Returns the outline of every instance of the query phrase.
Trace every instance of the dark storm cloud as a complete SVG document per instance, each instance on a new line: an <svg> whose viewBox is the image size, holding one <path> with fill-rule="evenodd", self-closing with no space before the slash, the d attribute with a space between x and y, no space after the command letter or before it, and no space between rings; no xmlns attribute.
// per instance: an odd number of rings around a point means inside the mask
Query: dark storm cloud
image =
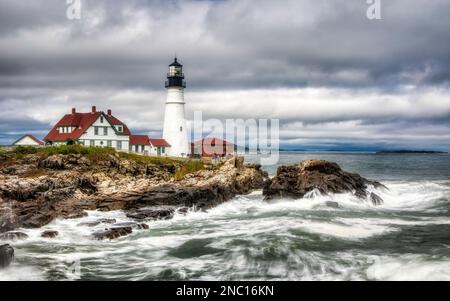
<svg viewBox="0 0 450 301"><path fill-rule="evenodd" d="M406 124L441 133L450 128L448 121L450 114L449 96L450 68L450 2L443 0L382 0L382 20L371 21L366 18L366 0L314 1L285 0L281 1L256 0L204 1L156 1L134 0L128 1L82 0L82 20L67 20L65 0L46 0L26 1L0 0L0 144L24 132L48 127L73 105L86 109L93 103L104 109L111 107L120 111L123 118L131 121L132 127L157 133L161 126L164 92L164 75L175 52L185 65L188 84L188 114L201 108L207 117L278 118L293 131L284 132L285 143L296 143L299 132L306 139L341 139L350 135L356 139L386 139L392 142L405 137ZM53 114L45 114L42 107ZM7 120L5 116L16 116Z"/></svg>
<svg viewBox="0 0 450 301"><path fill-rule="evenodd" d="M206 1L93 1L83 0L82 20L72 21L65 19L65 1L35 1L31 4L20 4L16 1L2 1L1 12L3 54L0 59L1 86L10 85L6 76L20 74L25 75L15 79L16 84L41 86L43 78L61 87L104 85L108 83L113 88L120 87L159 88L163 71L173 53L178 52L188 66L190 83L196 89L221 88L248 88L274 86L328 86L392 88L400 84L448 84L450 63L450 43L448 37L450 2L440 0L382 1L383 20L370 22L366 17L367 4L363 1Z"/></svg>

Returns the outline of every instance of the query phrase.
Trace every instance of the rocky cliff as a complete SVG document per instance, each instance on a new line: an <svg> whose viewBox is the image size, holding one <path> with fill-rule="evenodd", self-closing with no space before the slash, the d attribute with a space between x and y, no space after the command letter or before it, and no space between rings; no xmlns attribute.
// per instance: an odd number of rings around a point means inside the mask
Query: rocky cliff
<svg viewBox="0 0 450 301"><path fill-rule="evenodd" d="M126 210L131 215L145 207L165 205L173 208L194 206L199 209L211 207L228 200L238 194L244 194L263 187L267 174L261 170L260 166L244 164L243 158L233 158L216 167L208 166L198 171L188 172L180 176L179 172L186 163L182 161L168 160L155 163L142 160L135 160L112 153L97 159L77 154L44 156L40 154L31 154L20 156L14 156L3 153L0 159L0 233L10 231L18 227L37 228L47 224L56 218L74 218L84 216L86 210ZM166 214L162 212L154 211L150 214Z"/></svg>

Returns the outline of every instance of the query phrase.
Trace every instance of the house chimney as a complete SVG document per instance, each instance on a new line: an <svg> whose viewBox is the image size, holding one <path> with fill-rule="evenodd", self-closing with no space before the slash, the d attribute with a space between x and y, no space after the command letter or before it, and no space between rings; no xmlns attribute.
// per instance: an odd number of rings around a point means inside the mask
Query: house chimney
<svg viewBox="0 0 450 301"><path fill-rule="evenodd" d="M72 114L75 114L76 112L76 108L72 108Z"/></svg>
<svg viewBox="0 0 450 301"><path fill-rule="evenodd" d="M112 111L113 110L109 109L107 111L108 116L111 116L112 115Z"/></svg>
<svg viewBox="0 0 450 301"><path fill-rule="evenodd" d="M96 106L92 106L92 113L96 113Z"/></svg>

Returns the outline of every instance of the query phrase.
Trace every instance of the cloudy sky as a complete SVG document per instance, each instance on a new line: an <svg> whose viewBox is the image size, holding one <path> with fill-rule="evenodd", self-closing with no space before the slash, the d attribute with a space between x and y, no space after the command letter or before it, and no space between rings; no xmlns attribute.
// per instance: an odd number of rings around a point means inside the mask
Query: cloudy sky
<svg viewBox="0 0 450 301"><path fill-rule="evenodd" d="M0 0L0 144L8 144L25 133L31 133L42 139L53 124L73 107L87 112L94 103L101 110L111 109L137 133L149 133L157 138L161 134L165 96L164 77L175 53L184 65L188 88L186 92L187 116L191 120L194 111L201 110L205 118L280 118L281 146L308 149L349 149L366 150L404 148L450 150L450 0L381 0L382 20L368 20L366 12L369 6L365 0L291 0L156 1L134 0L128 1L82 0L81 20L69 20L66 15L67 5L65 0L36 0L30 1Z"/></svg>

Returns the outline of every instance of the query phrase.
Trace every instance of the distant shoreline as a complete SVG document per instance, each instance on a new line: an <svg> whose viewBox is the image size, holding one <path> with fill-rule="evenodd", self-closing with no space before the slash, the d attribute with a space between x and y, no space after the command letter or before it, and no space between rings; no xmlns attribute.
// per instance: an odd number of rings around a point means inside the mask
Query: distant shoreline
<svg viewBox="0 0 450 301"><path fill-rule="evenodd" d="M377 154L381 155L386 154L429 154L444 155L448 155L449 153L450 152L438 151L429 151L423 150L425 151L409 150L395 150L389 151L391 150L376 151L344 150L296 150L280 149L280 152L291 153L343 153L350 154Z"/></svg>
<svg viewBox="0 0 450 301"><path fill-rule="evenodd" d="M395 150L389 151L380 151L375 153L378 154L449 154L448 152L438 151L417 150Z"/></svg>

